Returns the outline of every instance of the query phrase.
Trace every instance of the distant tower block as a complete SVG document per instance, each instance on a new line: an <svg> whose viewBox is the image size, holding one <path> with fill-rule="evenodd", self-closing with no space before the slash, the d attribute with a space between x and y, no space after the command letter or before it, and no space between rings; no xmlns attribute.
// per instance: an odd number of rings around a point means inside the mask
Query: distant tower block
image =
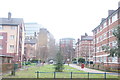
<svg viewBox="0 0 120 80"><path fill-rule="evenodd" d="M8 16L8 20L12 19L11 18L11 13L9 11Z"/></svg>
<svg viewBox="0 0 120 80"><path fill-rule="evenodd" d="M120 6L120 0L118 3L118 9Z"/></svg>

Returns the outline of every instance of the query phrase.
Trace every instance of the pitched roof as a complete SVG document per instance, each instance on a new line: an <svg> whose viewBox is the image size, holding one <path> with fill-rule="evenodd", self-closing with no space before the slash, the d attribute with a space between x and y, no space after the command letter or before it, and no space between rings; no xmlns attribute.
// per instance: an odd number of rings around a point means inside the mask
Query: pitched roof
<svg viewBox="0 0 120 80"><path fill-rule="evenodd" d="M28 44L35 44L37 42L36 39L25 39L25 43Z"/></svg>
<svg viewBox="0 0 120 80"><path fill-rule="evenodd" d="M0 57L14 57L10 55L4 55L0 54Z"/></svg>
<svg viewBox="0 0 120 80"><path fill-rule="evenodd" d="M84 40L93 40L93 37L91 36L81 36L81 41Z"/></svg>
<svg viewBox="0 0 120 80"><path fill-rule="evenodd" d="M0 24L3 25L18 25L22 23L23 23L23 19L21 18L9 18L11 19L5 18L0 18Z"/></svg>

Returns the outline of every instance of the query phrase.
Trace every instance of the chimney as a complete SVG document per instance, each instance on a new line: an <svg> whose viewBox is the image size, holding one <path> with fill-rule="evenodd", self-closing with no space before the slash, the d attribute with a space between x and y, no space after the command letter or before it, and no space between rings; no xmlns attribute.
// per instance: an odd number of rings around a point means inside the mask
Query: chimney
<svg viewBox="0 0 120 80"><path fill-rule="evenodd" d="M35 31L34 34L35 38L37 35L37 33Z"/></svg>
<svg viewBox="0 0 120 80"><path fill-rule="evenodd" d="M80 41L79 37L77 41L78 41L78 45Z"/></svg>
<svg viewBox="0 0 120 80"><path fill-rule="evenodd" d="M101 22L105 20L107 18L103 18L102 17Z"/></svg>
<svg viewBox="0 0 120 80"><path fill-rule="evenodd" d="M108 16L112 14L115 10L108 10Z"/></svg>
<svg viewBox="0 0 120 80"><path fill-rule="evenodd" d="M8 20L12 19L11 18L11 13L9 11L8 16Z"/></svg>
<svg viewBox="0 0 120 80"><path fill-rule="evenodd" d="M85 36L88 36L87 32L86 34L85 32Z"/></svg>
<svg viewBox="0 0 120 80"><path fill-rule="evenodd" d="M118 9L120 6L120 0L118 3Z"/></svg>

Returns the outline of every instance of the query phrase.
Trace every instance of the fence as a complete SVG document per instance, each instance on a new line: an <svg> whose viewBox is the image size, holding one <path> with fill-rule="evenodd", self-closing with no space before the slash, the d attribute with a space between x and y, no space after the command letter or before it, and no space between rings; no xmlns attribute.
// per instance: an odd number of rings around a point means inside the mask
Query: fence
<svg viewBox="0 0 120 80"><path fill-rule="evenodd" d="M54 78L55 79L55 78L70 78L71 80L72 78L88 78L89 79L89 78L93 78L91 76L96 76L98 74L99 76L95 78L103 78L106 79L108 75L107 74L114 74L114 73L106 73L106 72L105 73L89 73L88 71L87 73L81 73L81 72L39 72L39 71L35 72L36 73L37 78L41 78L43 75L42 74L44 74L47 75L47 78ZM62 76L62 75L60 75L60 74L65 74ZM60 75L59 77L57 76L59 74ZM47 74L50 74L51 76L48 75ZM65 77L66 75L67 77ZM84 77L83 77L84 74ZM66 74L67 74L67 75ZM77 74L77 75L76 74ZM76 75L76 76L75 75ZM110 75L109 75L110 76ZM78 77L79 76L79 77ZM111 77L110 77L111 78ZM117 77L116 77L117 78Z"/></svg>

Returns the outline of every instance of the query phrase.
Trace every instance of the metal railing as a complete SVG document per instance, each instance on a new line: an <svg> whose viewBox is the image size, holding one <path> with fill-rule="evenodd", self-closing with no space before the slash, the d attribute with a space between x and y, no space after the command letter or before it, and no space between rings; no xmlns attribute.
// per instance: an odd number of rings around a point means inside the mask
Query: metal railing
<svg viewBox="0 0 120 80"><path fill-rule="evenodd" d="M103 73L95 73L85 72L87 73L77 72L41 72L37 71L36 73L35 71L37 78L43 77L42 76L42 74L46 74L47 76L47 73L50 74L48 73L52 73L52 78L54 78L54 79L59 77L55 76L59 73L69 74L69 78L72 79L73 78L77 78L72 76L76 74L82 74L80 75L84 74L85 76L85 73L87 77L84 78L89 78L87 79L91 78L91 74L103 74L103 77L99 77L102 78L106 79L107 78L107 74L110 74L108 75L112 74L112 75L116 73L105 73L107 72ZM49 78L49 77L48 76L48 78ZM68 77L67 76L67 78L68 78Z"/></svg>

